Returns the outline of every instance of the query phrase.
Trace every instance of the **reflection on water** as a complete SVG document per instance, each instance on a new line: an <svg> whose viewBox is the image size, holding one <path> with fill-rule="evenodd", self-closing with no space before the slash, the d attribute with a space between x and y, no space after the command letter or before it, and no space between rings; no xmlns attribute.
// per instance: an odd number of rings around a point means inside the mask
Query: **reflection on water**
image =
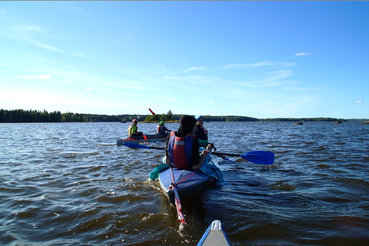
<svg viewBox="0 0 369 246"><path fill-rule="evenodd" d="M175 208L170 205L157 182L147 180L149 172L160 163L163 154L161 150L147 149L132 149L116 145L116 139L125 136L128 125L120 123L54 123L0 124L0 163L1 167L0 176L0 244L27 245L81 244L86 245L106 244L111 245L195 245L211 222L216 219L220 220L233 245L308 245L365 245L369 243L369 151L369 126L353 122L334 124L327 122L307 122L301 125L283 122L214 122L205 124L210 133L210 139L219 151L240 154L255 150L265 150L274 152L276 158L273 166L257 165L236 157L229 157L237 163L220 162L220 167L229 185L211 187L182 201L183 209L187 224L180 232ZM139 124L140 130L147 134L154 133L157 124ZM169 129L177 129L179 124L167 124ZM155 143L156 147L165 143Z"/></svg>

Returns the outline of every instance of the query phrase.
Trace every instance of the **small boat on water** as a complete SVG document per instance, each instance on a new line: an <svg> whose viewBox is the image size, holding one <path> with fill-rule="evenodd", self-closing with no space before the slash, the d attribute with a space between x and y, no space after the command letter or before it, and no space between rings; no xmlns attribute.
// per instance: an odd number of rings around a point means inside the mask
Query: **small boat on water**
<svg viewBox="0 0 369 246"><path fill-rule="evenodd" d="M160 173L159 178L160 185L162 189L168 198L172 205L176 206L175 203L175 193L176 191L180 199L190 196L211 184L216 182L216 179L205 174L199 170L195 171L189 170L180 170L171 166L170 168Z"/></svg>
<svg viewBox="0 0 369 246"><path fill-rule="evenodd" d="M221 221L217 220L214 220L205 232L197 245L198 246L213 246L217 245L218 246L230 246L231 244L229 241L227 236L221 225Z"/></svg>
<svg viewBox="0 0 369 246"><path fill-rule="evenodd" d="M125 143L133 143L150 142L156 142L165 141L168 135L169 134L150 134L144 135L146 134L141 134L139 135L131 135L127 138L123 139L117 139L117 145L121 145Z"/></svg>

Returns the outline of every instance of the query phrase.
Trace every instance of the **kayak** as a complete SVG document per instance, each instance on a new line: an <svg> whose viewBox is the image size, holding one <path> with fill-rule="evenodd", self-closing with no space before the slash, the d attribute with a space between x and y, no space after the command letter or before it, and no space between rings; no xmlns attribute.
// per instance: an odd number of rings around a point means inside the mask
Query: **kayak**
<svg viewBox="0 0 369 246"><path fill-rule="evenodd" d="M138 135L131 135L127 138L123 139L117 139L117 145L121 145L125 143L131 143L150 142L156 142L165 141L168 135L169 134L161 134L157 133L159 134L152 134L142 135L144 134Z"/></svg>
<svg viewBox="0 0 369 246"><path fill-rule="evenodd" d="M211 184L211 183L215 183L216 179L210 176L209 176L198 170L197 171L185 170L181 170L171 167L163 171L159 175L159 182L162 189L168 198L171 203L175 206L175 195L174 190L177 192L180 199L186 197L190 196ZM174 186L173 188L172 183Z"/></svg>
<svg viewBox="0 0 369 246"><path fill-rule="evenodd" d="M205 245L214 246L216 245L221 246L230 246L231 244L228 239L224 230L223 229L219 220L214 220L203 235L199 242L196 246L207 246Z"/></svg>

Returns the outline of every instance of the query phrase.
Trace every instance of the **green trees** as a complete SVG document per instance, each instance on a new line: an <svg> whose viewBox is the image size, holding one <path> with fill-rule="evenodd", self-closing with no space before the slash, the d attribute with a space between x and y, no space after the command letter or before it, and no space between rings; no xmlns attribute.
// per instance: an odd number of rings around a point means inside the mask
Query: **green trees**
<svg viewBox="0 0 369 246"><path fill-rule="evenodd" d="M22 110L24 109L8 110L0 109L0 123L36 122L119 122L123 121L131 122L133 118L138 118L145 119L144 122L149 122L170 121L174 122L179 120L182 114L173 114L170 109L167 114L145 115L130 114L114 115L81 114L72 112L62 113L59 111L49 112L45 110L41 111L33 110ZM343 121L347 121L344 119L340 119L327 117L311 118L272 118L260 119L244 116L213 116L203 115L204 120L216 122L217 121Z"/></svg>
<svg viewBox="0 0 369 246"><path fill-rule="evenodd" d="M166 120L170 120L168 121L173 120L173 114L171 110L170 109L167 113L166 118Z"/></svg>
<svg viewBox="0 0 369 246"><path fill-rule="evenodd" d="M14 123L21 122L60 122L62 117L62 115L60 111L56 111L49 113L48 111L44 110L45 111L29 110L18 109L14 110L5 110L1 109L0 112L0 122L7 122L5 123L14 122Z"/></svg>

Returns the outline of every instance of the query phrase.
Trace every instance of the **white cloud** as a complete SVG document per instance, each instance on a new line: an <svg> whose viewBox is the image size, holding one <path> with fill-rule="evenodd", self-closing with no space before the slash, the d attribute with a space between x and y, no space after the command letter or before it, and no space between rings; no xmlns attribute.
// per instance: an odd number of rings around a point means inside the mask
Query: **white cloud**
<svg viewBox="0 0 369 246"><path fill-rule="evenodd" d="M357 100L356 103L364 103L364 101L362 100Z"/></svg>
<svg viewBox="0 0 369 246"><path fill-rule="evenodd" d="M65 53L65 52L61 50L51 46L39 43L35 45L39 46L37 47L40 47L55 51Z"/></svg>
<svg viewBox="0 0 369 246"><path fill-rule="evenodd" d="M20 76L16 76L19 78L32 79L51 79L51 75L47 74L43 75L45 74L40 74L42 75L30 76L22 76L24 75Z"/></svg>
<svg viewBox="0 0 369 246"><path fill-rule="evenodd" d="M171 76L173 77L168 76L165 76L166 79L171 80L176 80L181 81L181 78L177 76Z"/></svg>
<svg viewBox="0 0 369 246"><path fill-rule="evenodd" d="M92 89L88 87L84 87L85 90L92 90Z"/></svg>
<svg viewBox="0 0 369 246"><path fill-rule="evenodd" d="M184 72L186 72L198 70L203 70L206 68L204 67L192 67L190 68L189 68L183 71Z"/></svg>
<svg viewBox="0 0 369 246"><path fill-rule="evenodd" d="M35 32L43 32L42 28L41 28L37 26L19 26L14 28L13 29L13 30L23 33L30 32L28 31Z"/></svg>
<svg viewBox="0 0 369 246"><path fill-rule="evenodd" d="M298 53L294 56L303 56L312 55L312 53L301 52L303 53Z"/></svg>
<svg viewBox="0 0 369 246"><path fill-rule="evenodd" d="M286 62L271 62L267 61L265 62L260 62L249 64L230 64L223 66L226 68L244 67L263 67L267 66L282 67L292 67L296 65L294 63Z"/></svg>
<svg viewBox="0 0 369 246"><path fill-rule="evenodd" d="M289 90L297 90L295 91L299 90L301 91L310 90L317 90L324 89L324 87L313 87L309 88L295 87L290 87L286 89Z"/></svg>

